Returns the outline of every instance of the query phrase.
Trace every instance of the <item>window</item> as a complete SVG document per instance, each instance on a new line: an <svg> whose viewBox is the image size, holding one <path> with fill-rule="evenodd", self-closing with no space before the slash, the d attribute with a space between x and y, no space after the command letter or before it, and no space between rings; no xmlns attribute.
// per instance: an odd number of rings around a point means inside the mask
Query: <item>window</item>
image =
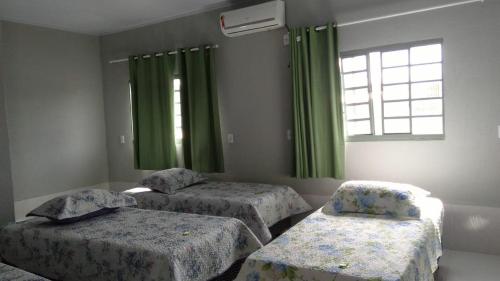
<svg viewBox="0 0 500 281"><path fill-rule="evenodd" d="M181 80L179 79L174 79L174 112L175 134L175 138L177 142L181 141L183 136L182 131L182 125L181 104L181 92L180 94L181 86Z"/></svg>
<svg viewBox="0 0 500 281"><path fill-rule="evenodd" d="M444 134L442 58L442 41L438 40L431 41L396 45L346 53L341 55L341 63L343 86L343 97L346 129L348 140L405 139L430 139L443 138Z"/></svg>

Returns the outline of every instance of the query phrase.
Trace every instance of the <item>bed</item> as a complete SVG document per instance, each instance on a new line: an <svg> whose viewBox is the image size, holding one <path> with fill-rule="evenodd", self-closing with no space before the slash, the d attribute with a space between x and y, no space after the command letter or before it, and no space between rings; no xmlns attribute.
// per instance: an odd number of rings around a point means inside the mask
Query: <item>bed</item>
<svg viewBox="0 0 500 281"><path fill-rule="evenodd" d="M2 263L0 263L0 280L5 281L49 281L49 280L31 273L22 270Z"/></svg>
<svg viewBox="0 0 500 281"><path fill-rule="evenodd" d="M44 218L37 218L9 225L0 231L0 254L3 260L15 266L51 279L68 281L91 280L95 281L106 280L180 280L208 280L219 275L228 269L235 262L247 256L263 245L246 226L237 219L203 215L146 210L125 207L108 214L69 224L57 224Z"/></svg>
<svg viewBox="0 0 500 281"><path fill-rule="evenodd" d="M441 235L443 212L443 206L440 200L429 197L424 200L424 207L420 219L398 219L382 215L361 214L357 213L332 215L325 214L322 209L315 212L273 241L247 258L236 280L241 281L275 280L356 281L379 281L406 280L427 281L434 280L433 273L438 269L438 260L442 253L441 244Z"/></svg>
<svg viewBox="0 0 500 281"><path fill-rule="evenodd" d="M173 195L154 191L150 188L140 187L125 191L125 193L136 198L139 208L148 209L192 213L217 216L234 217L244 222L264 245L272 239L270 228L279 222L294 215L306 212L311 210L311 206L305 202L303 198L291 188L287 186L251 183L225 182L209 182L197 184L178 190Z"/></svg>

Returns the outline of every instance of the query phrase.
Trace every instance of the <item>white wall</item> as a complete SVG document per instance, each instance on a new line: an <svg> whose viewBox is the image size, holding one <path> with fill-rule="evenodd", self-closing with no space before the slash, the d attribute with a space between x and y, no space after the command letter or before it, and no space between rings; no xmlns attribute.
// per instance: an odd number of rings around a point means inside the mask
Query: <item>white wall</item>
<svg viewBox="0 0 500 281"><path fill-rule="evenodd" d="M3 88L4 62L3 49L4 45L3 40L3 22L0 20L0 195L0 226L1 226L13 220L14 216L12 185L11 176L8 133L7 128L7 124L5 120L5 105Z"/></svg>
<svg viewBox="0 0 500 281"><path fill-rule="evenodd" d="M107 182L108 177L105 127L99 41L97 37L14 23L4 22L3 29L3 79L7 125L10 141L10 156L14 196L15 201L51 194Z"/></svg>
<svg viewBox="0 0 500 281"><path fill-rule="evenodd" d="M500 2L488 1L486 3L452 8L372 23L341 28L341 50L350 50L400 42L406 42L434 38L443 38L445 114L445 132L446 136L445 141L349 143L348 148L348 177L353 178L369 178L408 181L432 190L435 195L449 202L477 205L500 207L500 174L497 169L500 165L500 143L497 128L500 123L500 80L498 76L500 69L500 57L497 50L500 45L500 22L498 18L500 11Z"/></svg>

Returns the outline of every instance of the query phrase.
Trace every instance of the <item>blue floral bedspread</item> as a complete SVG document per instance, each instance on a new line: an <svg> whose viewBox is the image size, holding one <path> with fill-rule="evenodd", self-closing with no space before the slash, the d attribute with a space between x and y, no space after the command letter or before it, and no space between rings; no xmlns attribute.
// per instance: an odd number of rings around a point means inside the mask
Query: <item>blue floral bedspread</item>
<svg viewBox="0 0 500 281"><path fill-rule="evenodd" d="M2 263L0 263L0 280L3 281L48 281L48 279L47 279L19 269Z"/></svg>
<svg viewBox="0 0 500 281"><path fill-rule="evenodd" d="M152 211L133 208L120 208L116 212L70 224L57 224L41 218L33 219L23 222L9 225L0 231L0 255L8 263L51 279L69 281L139 280L143 281L154 280L170 280L174 281L189 280L207 280L223 273L237 260L244 258L263 246L252 232L238 219L180 213Z"/></svg>
<svg viewBox="0 0 500 281"><path fill-rule="evenodd" d="M247 258L236 280L241 281L269 281L273 280L320 281L401 281L405 280L418 281L434 281L433 273L438 267L437 260L442 255L441 242L441 226L443 210L441 200L429 199L429 208L420 220L400 220L374 215L353 214L349 215L326 215L319 210L264 247Z"/></svg>
<svg viewBox="0 0 500 281"><path fill-rule="evenodd" d="M202 214L218 216L233 217L242 220L264 244L270 241L272 237L268 228L283 219L312 209L297 192L287 186L251 183L223 182L210 182L202 184L197 184L177 191L172 195L152 191L148 188L137 188L126 191L126 193L137 198L138 208Z"/></svg>

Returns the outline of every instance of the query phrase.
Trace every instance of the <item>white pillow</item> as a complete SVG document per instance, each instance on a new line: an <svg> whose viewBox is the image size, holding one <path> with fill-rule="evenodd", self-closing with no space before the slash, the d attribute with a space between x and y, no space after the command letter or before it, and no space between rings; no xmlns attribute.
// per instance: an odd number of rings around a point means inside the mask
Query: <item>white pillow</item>
<svg viewBox="0 0 500 281"><path fill-rule="evenodd" d="M386 215L394 217L401 217L420 218L421 211L417 201L420 198L427 197L430 192L412 185L406 184L388 182L368 181L348 181L343 184L334 194L330 200L323 208L323 212L326 214L351 213L361 213L381 215Z"/></svg>
<svg viewBox="0 0 500 281"><path fill-rule="evenodd" d="M181 168L174 168L156 172L143 179L140 183L142 185L163 193L171 194L175 193L176 190L184 188L200 182L204 182L208 179L198 172L187 169Z"/></svg>
<svg viewBox="0 0 500 281"><path fill-rule="evenodd" d="M136 198L117 192L98 189L91 189L57 197L46 202L30 212L27 216L35 216L48 218L56 222L63 223L75 222L102 215L113 211L120 207L132 207L137 205Z"/></svg>

